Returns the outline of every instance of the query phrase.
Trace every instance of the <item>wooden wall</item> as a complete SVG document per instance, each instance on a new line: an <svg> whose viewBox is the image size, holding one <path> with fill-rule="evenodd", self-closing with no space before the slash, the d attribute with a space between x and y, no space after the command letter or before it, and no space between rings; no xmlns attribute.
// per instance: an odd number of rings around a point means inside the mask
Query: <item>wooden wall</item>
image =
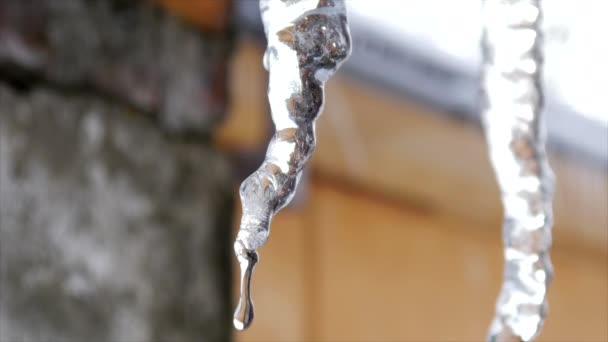
<svg viewBox="0 0 608 342"><path fill-rule="evenodd" d="M502 269L500 234L497 226L473 230L466 223L445 215L424 212L408 206L378 198L315 178L312 182L307 201L302 207L287 209L277 216L270 240L261 250L253 286L257 317L249 331L236 333L237 341L482 341L485 335L499 288ZM606 261L601 256L570 248L555 248L553 254L556 277L550 292L550 316L540 341L606 341L608 336Z"/></svg>
<svg viewBox="0 0 608 342"><path fill-rule="evenodd" d="M328 87L328 102L318 127L319 147L314 155L297 204L282 211L273 222L271 238L262 250L253 285L257 316L250 330L235 334L238 341L480 341L485 336L501 281L502 265L500 202L480 130L474 125L456 120L339 75ZM608 279L607 224L608 178L604 170L553 150L551 161L557 175L555 243L552 255L556 274L550 292L550 316L540 341L608 341ZM263 150L267 137L267 117L265 101L265 73L261 65L262 48L250 42L243 42L233 63L232 85L233 97L232 114L216 138L216 144L227 151Z"/></svg>

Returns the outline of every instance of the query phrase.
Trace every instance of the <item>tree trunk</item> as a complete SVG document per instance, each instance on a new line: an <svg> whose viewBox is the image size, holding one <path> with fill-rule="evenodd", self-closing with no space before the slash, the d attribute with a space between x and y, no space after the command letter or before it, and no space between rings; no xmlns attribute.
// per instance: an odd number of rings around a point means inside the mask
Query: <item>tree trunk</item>
<svg viewBox="0 0 608 342"><path fill-rule="evenodd" d="M225 77L229 47L226 31L203 35L145 1L123 0L0 0L0 342L94 341L129 342L160 341L225 341L230 339L231 312L230 297L230 234L232 203L232 180L225 160L209 145L208 136L224 113L226 104Z"/></svg>

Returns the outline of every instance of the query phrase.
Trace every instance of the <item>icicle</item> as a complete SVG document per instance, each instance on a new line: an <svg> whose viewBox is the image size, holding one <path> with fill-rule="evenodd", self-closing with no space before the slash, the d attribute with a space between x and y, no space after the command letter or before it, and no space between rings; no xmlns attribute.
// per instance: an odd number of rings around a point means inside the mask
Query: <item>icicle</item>
<svg viewBox="0 0 608 342"><path fill-rule="evenodd" d="M347 22L344 0L261 0L260 4L268 45L264 58L264 64L269 73L268 97L276 132L269 145L265 159L261 167L244 181L240 190L243 212L240 228L234 246L241 268L241 297L234 315L234 326L240 330L247 329L254 317L250 291L250 282L253 270L258 258L256 250L267 241L272 217L292 199L303 167L315 148L315 121L323 106L325 81L333 74L350 53L350 38Z"/></svg>
<svg viewBox="0 0 608 342"><path fill-rule="evenodd" d="M482 81L484 96L483 118L490 156L501 191L505 214L503 232L505 265L503 285L496 306L496 314L489 331L489 341L530 341L539 333L546 315L546 292L552 277L552 268L549 255L551 240L552 210L551 204L554 185L553 175L548 163L545 148L545 134L541 119L541 112L543 101L540 74L542 64L540 24L541 10L538 0L485 0L483 12L485 24L483 44L484 60Z"/></svg>

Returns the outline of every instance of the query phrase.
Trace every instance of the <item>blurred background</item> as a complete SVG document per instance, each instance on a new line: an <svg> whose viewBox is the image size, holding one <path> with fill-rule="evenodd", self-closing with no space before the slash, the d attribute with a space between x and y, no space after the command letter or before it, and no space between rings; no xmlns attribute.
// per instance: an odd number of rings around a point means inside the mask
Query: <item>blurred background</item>
<svg viewBox="0 0 608 342"><path fill-rule="evenodd" d="M294 201L274 218L270 240L262 249L252 285L257 319L247 332L232 333L231 313L237 294L236 264L231 246L240 217L237 185L261 163L273 129L266 98L267 75L261 62L265 44L257 0L0 0L0 341L197 341L483 341L492 315L502 276L501 205L480 124L477 103L481 24L479 1L347 0L354 55L326 85L326 107L317 124L318 147L305 172ZM553 255L555 278L549 293L550 315L539 341L608 341L608 106L600 93L607 74L608 47L596 39L608 26L602 15L608 5L601 1L544 1L545 65L544 78L550 162L557 177Z"/></svg>

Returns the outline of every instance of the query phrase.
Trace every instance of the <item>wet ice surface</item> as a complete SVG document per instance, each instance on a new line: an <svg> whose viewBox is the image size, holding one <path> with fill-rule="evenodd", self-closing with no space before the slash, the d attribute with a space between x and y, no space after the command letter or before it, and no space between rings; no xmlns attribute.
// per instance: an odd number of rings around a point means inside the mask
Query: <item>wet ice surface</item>
<svg viewBox="0 0 608 342"><path fill-rule="evenodd" d="M264 64L269 73L268 97L276 132L270 142L265 159L260 168L245 180L241 186L240 193L243 210L241 223L234 247L241 269L241 297L234 315L234 325L238 330L247 329L254 317L250 291L250 282L254 266L258 258L256 250L267 241L272 217L292 199L304 166L315 147L315 122L323 107L324 95L324 84L350 54L350 37L347 24L346 11L343 0L260 0L260 7L268 43L264 59Z"/></svg>
<svg viewBox="0 0 608 342"><path fill-rule="evenodd" d="M541 13L538 0L523 0L511 1L489 0L484 2L483 12L485 28L483 41L484 57L482 84L484 93L482 112L491 159L501 191L505 215L503 229L505 267L503 284L496 306L496 314L491 326L488 339L492 341L527 341L533 339L540 331L547 312L546 291L552 277L552 268L549 256L551 241L552 209L551 204L554 182L545 151L545 134L541 115L543 100L540 80L542 63L540 53L541 37L539 28Z"/></svg>

